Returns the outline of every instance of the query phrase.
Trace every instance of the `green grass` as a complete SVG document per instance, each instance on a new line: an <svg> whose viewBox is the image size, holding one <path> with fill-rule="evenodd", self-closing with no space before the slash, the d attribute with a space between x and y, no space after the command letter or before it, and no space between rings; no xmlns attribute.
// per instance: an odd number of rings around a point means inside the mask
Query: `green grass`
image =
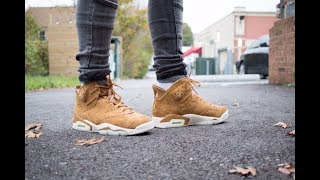
<svg viewBox="0 0 320 180"><path fill-rule="evenodd" d="M71 87L75 86L80 84L78 77L74 77L58 76L39 76L29 75L25 75L25 90L29 91L30 90L46 89L50 88L54 88Z"/></svg>
<svg viewBox="0 0 320 180"><path fill-rule="evenodd" d="M281 84L282 87L295 88L295 82L291 83L287 83Z"/></svg>

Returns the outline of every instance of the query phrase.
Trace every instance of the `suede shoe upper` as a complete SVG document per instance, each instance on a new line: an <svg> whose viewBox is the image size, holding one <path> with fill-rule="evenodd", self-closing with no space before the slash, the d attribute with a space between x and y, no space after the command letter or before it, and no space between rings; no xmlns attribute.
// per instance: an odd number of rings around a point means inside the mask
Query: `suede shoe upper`
<svg viewBox="0 0 320 180"><path fill-rule="evenodd" d="M124 128L133 129L142 124L150 122L151 120L150 118L144 115L134 111L134 110L126 105L121 101L121 97L114 91L113 86L118 86L109 79L111 78L107 76L107 86L100 86L96 81L80 86L76 86L76 103L74 109L74 122L81 121L87 124L84 120L87 120L97 125L104 123L107 123Z"/></svg>
<svg viewBox="0 0 320 180"><path fill-rule="evenodd" d="M194 114L204 116L216 117L220 117L223 113L227 111L226 107L213 104L207 102L197 95L198 94L193 93L193 85L200 86L200 83L188 77L182 78L173 83L169 89L165 90L154 84L153 86L154 94L154 101L153 105L152 114L155 117L164 117L170 114L180 115L189 114Z"/></svg>

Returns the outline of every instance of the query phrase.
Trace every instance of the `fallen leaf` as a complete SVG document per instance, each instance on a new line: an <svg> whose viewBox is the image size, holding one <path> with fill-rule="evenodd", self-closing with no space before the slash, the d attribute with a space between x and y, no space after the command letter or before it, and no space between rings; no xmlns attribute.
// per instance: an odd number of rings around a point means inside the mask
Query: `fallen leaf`
<svg viewBox="0 0 320 180"><path fill-rule="evenodd" d="M291 131L287 134L294 136L295 136L295 130Z"/></svg>
<svg viewBox="0 0 320 180"><path fill-rule="evenodd" d="M25 131L27 131L36 127L37 127L37 124L30 124L25 126Z"/></svg>
<svg viewBox="0 0 320 180"><path fill-rule="evenodd" d="M291 175L289 174L295 173L295 168L293 167L288 163L283 163L285 164L279 164L278 167L279 167L278 170L279 171L285 174Z"/></svg>
<svg viewBox="0 0 320 180"><path fill-rule="evenodd" d="M290 175L290 174L295 172L295 168L291 168L287 169L289 168L279 167L278 170L283 173Z"/></svg>
<svg viewBox="0 0 320 180"><path fill-rule="evenodd" d="M43 125L38 123L34 123L32 124L26 125L25 128L25 138L38 138L45 132L39 130L43 127Z"/></svg>
<svg viewBox="0 0 320 180"><path fill-rule="evenodd" d="M34 129L37 131L38 131L44 126L40 124Z"/></svg>
<svg viewBox="0 0 320 180"><path fill-rule="evenodd" d="M238 106L239 104L240 103L237 102L233 103L233 106Z"/></svg>
<svg viewBox="0 0 320 180"><path fill-rule="evenodd" d="M242 168L240 167L234 166L235 169L231 169L230 168L229 173L240 173L242 175L246 176L250 174L250 172L252 176L256 176L257 172L255 168L251 167L247 167L247 169Z"/></svg>
<svg viewBox="0 0 320 180"><path fill-rule="evenodd" d="M44 132L42 131L38 131L40 132L35 134L35 138L39 138Z"/></svg>
<svg viewBox="0 0 320 180"><path fill-rule="evenodd" d="M251 167L247 167L247 168L250 172L252 175L252 176L256 176L257 172L255 168Z"/></svg>
<svg viewBox="0 0 320 180"><path fill-rule="evenodd" d="M42 129L43 125L42 124L34 123L32 124L26 125L25 127L25 131L27 131L31 129L34 129L38 131L38 129L39 131L41 127Z"/></svg>
<svg viewBox="0 0 320 180"><path fill-rule="evenodd" d="M284 163L282 164L278 164L278 167L282 167L290 165L289 166L291 165L288 163Z"/></svg>
<svg viewBox="0 0 320 180"><path fill-rule="evenodd" d="M32 131L29 131L25 132L25 138L35 138L35 133Z"/></svg>
<svg viewBox="0 0 320 180"><path fill-rule="evenodd" d="M25 131L25 138L38 138L45 132L41 131L38 131L38 132L30 130L29 129L26 133Z"/></svg>
<svg viewBox="0 0 320 180"><path fill-rule="evenodd" d="M91 145L100 143L106 139L103 137L99 139L97 139L94 137L95 138L87 139L88 140L84 139L76 140L75 146L76 145L82 145L89 146Z"/></svg>
<svg viewBox="0 0 320 180"><path fill-rule="evenodd" d="M290 127L287 123L281 122L279 122L273 125L274 126L278 126L284 128L284 129Z"/></svg>

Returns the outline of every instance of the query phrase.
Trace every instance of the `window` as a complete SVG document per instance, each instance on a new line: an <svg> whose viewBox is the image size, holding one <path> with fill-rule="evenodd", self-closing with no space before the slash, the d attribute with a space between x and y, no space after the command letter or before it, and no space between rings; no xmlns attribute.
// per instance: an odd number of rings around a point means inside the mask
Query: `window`
<svg viewBox="0 0 320 180"><path fill-rule="evenodd" d="M46 37L45 30L40 30L39 35L39 39L42 41L46 41Z"/></svg>

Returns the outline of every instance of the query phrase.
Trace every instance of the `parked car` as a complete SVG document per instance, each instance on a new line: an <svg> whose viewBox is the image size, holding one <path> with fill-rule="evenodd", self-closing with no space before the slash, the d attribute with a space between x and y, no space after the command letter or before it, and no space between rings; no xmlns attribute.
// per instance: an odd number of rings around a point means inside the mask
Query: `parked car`
<svg viewBox="0 0 320 180"><path fill-rule="evenodd" d="M246 51L242 54L240 58L236 63L236 67L238 74L259 74L261 78L265 79L268 75L269 47L269 35L263 35L253 42L250 45Z"/></svg>

